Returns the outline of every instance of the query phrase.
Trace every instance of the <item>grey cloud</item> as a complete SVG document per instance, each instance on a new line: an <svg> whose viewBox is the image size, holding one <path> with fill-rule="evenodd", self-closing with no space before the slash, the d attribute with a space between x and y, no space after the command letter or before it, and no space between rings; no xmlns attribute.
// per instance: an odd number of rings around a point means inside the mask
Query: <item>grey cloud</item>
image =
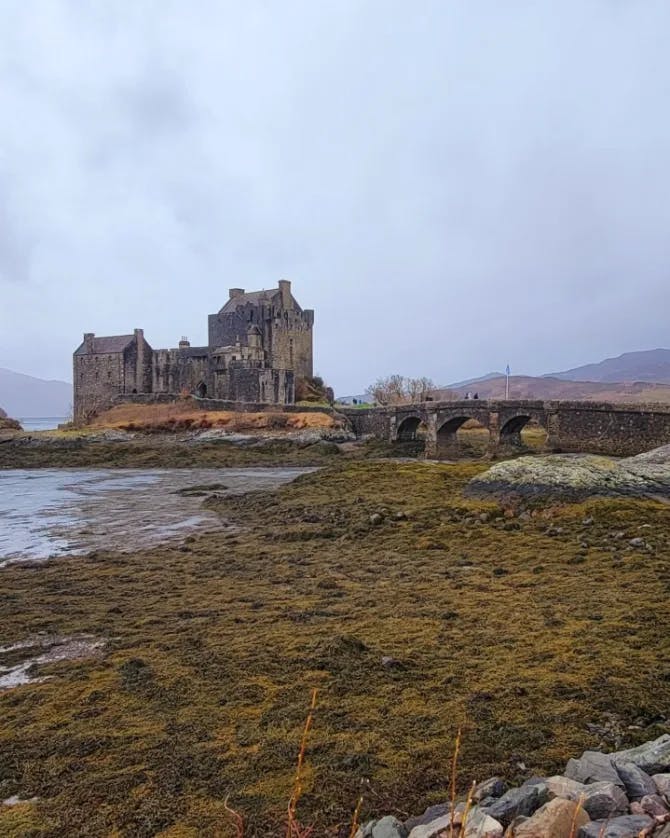
<svg viewBox="0 0 670 838"><path fill-rule="evenodd" d="M9 25L0 32L0 109L11 116L0 140L2 171L11 172L12 189L2 196L5 223L0 232L0 265L11 281L0 285L0 354L4 365L33 374L68 376L71 351L83 331L116 332L142 325L155 346L172 344L182 333L203 341L207 312L218 309L230 286L269 287L287 275L303 305L316 308L317 368L340 391L359 391L381 373L425 374L444 382L510 364L518 371L537 372L563 368L630 349L668 344L665 312L670 301L667 248L670 120L666 113L670 66L665 43L670 7L660 0L637 3L590 0L445 3L431 0L412 5L384 0L226 4L214 2L108 4L14 0L4 11ZM21 327L27 297L19 286L33 291L36 323L53 350L48 361L26 352L34 338Z"/></svg>

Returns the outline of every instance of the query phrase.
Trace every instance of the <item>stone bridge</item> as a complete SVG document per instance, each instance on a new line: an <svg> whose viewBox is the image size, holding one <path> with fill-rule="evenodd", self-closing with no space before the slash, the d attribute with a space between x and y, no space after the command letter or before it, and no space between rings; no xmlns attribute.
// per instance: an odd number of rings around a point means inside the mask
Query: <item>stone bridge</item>
<svg viewBox="0 0 670 838"><path fill-rule="evenodd" d="M670 443L670 405L656 404L617 404L594 402L548 401L508 401L465 400L449 402L427 402L389 407L339 409L345 414L357 436L371 435L392 442L425 438L426 457L446 459L457 456L461 449L456 432L468 420L474 419L489 431L488 453L504 453L524 448L520 433L530 421L544 428L547 435L545 449L549 451L578 452L625 456L635 454Z"/></svg>

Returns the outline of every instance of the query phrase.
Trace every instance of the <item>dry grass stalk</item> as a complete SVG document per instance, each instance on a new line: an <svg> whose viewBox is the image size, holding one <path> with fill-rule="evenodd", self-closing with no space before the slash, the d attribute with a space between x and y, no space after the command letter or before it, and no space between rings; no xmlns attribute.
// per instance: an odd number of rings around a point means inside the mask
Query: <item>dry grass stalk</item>
<svg viewBox="0 0 670 838"><path fill-rule="evenodd" d="M457 733L455 744L454 753L452 761L451 779L450 783L451 787L450 798L451 805L449 838L454 838L454 825L455 811L456 789L456 779L458 755L459 755L462 730L459 726Z"/></svg>
<svg viewBox="0 0 670 838"><path fill-rule="evenodd" d="M362 805L363 801L363 795L360 795L358 799L357 804L355 808L353 816L350 830L349 834L349 838L354 838L359 827L359 818Z"/></svg>
<svg viewBox="0 0 670 838"><path fill-rule="evenodd" d="M476 786L476 781L473 781L470 788L467 796L461 825L459 833L459 838L465 838L468 817L471 809L473 796Z"/></svg>
<svg viewBox="0 0 670 838"><path fill-rule="evenodd" d="M577 802L573 815L570 832L569 834L569 838L575 838L576 834L577 826L577 818L579 811L583 808L583 804L585 799L585 795L581 794Z"/></svg>
<svg viewBox="0 0 670 838"><path fill-rule="evenodd" d="M313 721L313 716L316 705L318 691L315 687L312 692L312 698L308 714L303 731L298 756L297 765L292 794L288 806L286 838L305 838L312 832L311 828L305 829L301 828L296 818L296 808L302 793L303 785L303 770L307 741Z"/></svg>
<svg viewBox="0 0 670 838"><path fill-rule="evenodd" d="M228 805L228 796L224 801L224 808L231 816L235 822L236 834L236 838L244 838L244 821L241 815L235 810Z"/></svg>

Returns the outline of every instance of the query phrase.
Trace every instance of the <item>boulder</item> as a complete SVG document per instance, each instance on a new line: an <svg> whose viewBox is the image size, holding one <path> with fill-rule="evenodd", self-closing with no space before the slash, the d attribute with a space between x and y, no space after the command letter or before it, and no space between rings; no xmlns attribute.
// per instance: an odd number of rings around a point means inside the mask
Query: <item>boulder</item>
<svg viewBox="0 0 670 838"><path fill-rule="evenodd" d="M670 814L670 810L663 797L657 794L646 795L639 801L632 802L630 807L631 813L638 814L645 814L651 817L662 817Z"/></svg>
<svg viewBox="0 0 670 838"><path fill-rule="evenodd" d="M364 827L360 828L356 834L356 838L407 838L408 833L405 827L399 820L392 816L386 816L377 821L371 821Z"/></svg>
<svg viewBox="0 0 670 838"><path fill-rule="evenodd" d="M443 804L437 804L429 807L424 811L422 815L412 817L406 820L404 824L407 831L410 832L417 826L426 825L448 814L451 808L448 802Z"/></svg>
<svg viewBox="0 0 670 838"><path fill-rule="evenodd" d="M582 826L577 834L577 838L638 838L640 832L653 824L653 819L643 815L627 815L607 820L593 821L589 824Z"/></svg>
<svg viewBox="0 0 670 838"><path fill-rule="evenodd" d="M670 734L665 734L657 739L637 747L615 753L611 755L612 760L615 765L626 763L632 763L650 775L670 771Z"/></svg>
<svg viewBox="0 0 670 838"><path fill-rule="evenodd" d="M639 800L646 795L653 795L658 793L654 782L649 775L633 763L622 762L615 765L616 770L624 784L627 795L630 800Z"/></svg>
<svg viewBox="0 0 670 838"><path fill-rule="evenodd" d="M548 801L549 795L548 788L543 782L527 785L507 791L503 796L485 808L486 813L506 827L519 815L530 816L541 806Z"/></svg>
<svg viewBox="0 0 670 838"><path fill-rule="evenodd" d="M664 796L670 802L670 773L660 773L652 775L652 778L658 794Z"/></svg>
<svg viewBox="0 0 670 838"><path fill-rule="evenodd" d="M572 838L578 829L590 822L590 818L577 802L565 799L555 798L542 806L535 814L519 826L514 833L515 838Z"/></svg>
<svg viewBox="0 0 670 838"><path fill-rule="evenodd" d="M453 820L454 836L461 838L502 838L504 830L502 824L475 806L470 811L464 828L462 828L463 810L455 811ZM444 834L449 835L452 824L451 815L448 813L427 824L422 824L414 827L410 833L408 838L441 838Z"/></svg>
<svg viewBox="0 0 670 838"><path fill-rule="evenodd" d="M619 776L610 756L597 751L585 751L579 759L570 759L567 764L565 774L568 778L585 784L599 782L606 782L613 783L623 788L624 784Z"/></svg>
<svg viewBox="0 0 670 838"><path fill-rule="evenodd" d="M623 789L612 783L600 782L585 785L581 794L582 806L592 820L623 815L628 812L629 801Z"/></svg>
<svg viewBox="0 0 670 838"><path fill-rule="evenodd" d="M473 800L480 801L486 798L491 798L498 799L504 794L507 788L506 782L501 778L496 776L483 781L476 786L473 795Z"/></svg>
<svg viewBox="0 0 670 838"><path fill-rule="evenodd" d="M571 779L567 777L557 775L544 779L548 789L550 799L557 798L565 798L571 800L577 800L584 791L585 787L583 783Z"/></svg>

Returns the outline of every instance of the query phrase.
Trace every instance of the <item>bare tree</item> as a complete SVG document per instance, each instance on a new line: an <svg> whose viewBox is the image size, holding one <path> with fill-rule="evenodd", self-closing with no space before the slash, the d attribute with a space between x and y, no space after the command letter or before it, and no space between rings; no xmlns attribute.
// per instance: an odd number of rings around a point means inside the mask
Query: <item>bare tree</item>
<svg viewBox="0 0 670 838"><path fill-rule="evenodd" d="M384 406L425 401L431 390L435 389L434 383L428 378L410 378L395 374L378 380L367 388L366 393L375 403Z"/></svg>

